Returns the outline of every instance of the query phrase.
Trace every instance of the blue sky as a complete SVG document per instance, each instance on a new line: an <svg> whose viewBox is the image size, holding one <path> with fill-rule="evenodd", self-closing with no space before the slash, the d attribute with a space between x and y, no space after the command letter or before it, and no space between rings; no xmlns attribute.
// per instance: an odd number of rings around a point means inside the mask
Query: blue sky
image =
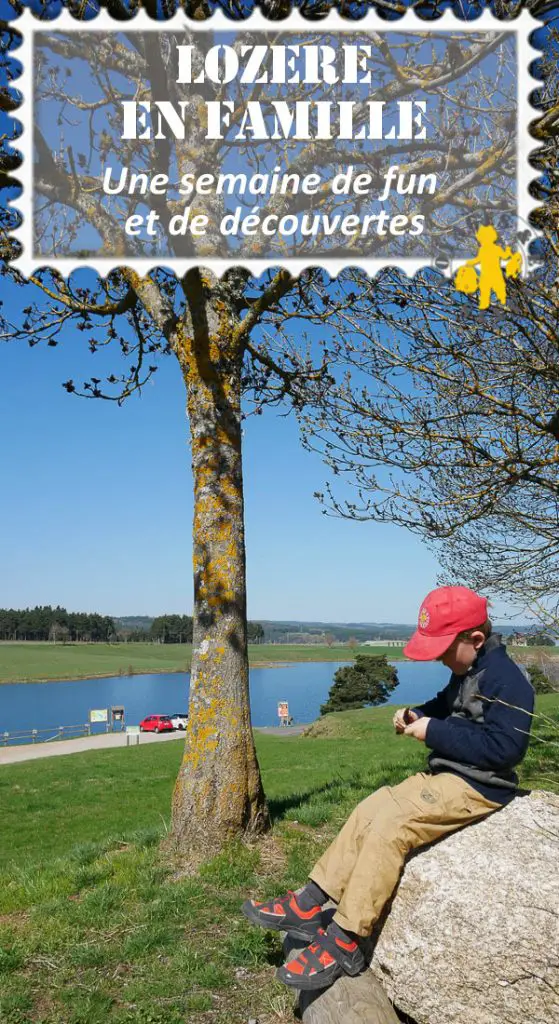
<svg viewBox="0 0 559 1024"><path fill-rule="evenodd" d="M58 349L0 342L0 462L4 499L0 504L0 607L47 603L111 614L153 614L192 611L191 533L192 513L190 462L183 386L175 359L165 359L152 385L122 407L68 396L60 384L71 376L79 382L97 371L81 335L73 334ZM402 528L340 520L324 516L312 492L323 489L328 474L320 459L302 450L295 421L268 410L263 416L247 420L244 441L248 588L249 618L303 618L330 621L414 621L422 596L436 584L437 562L422 542ZM3 299L16 307L25 305L30 296L3 281ZM497 603L496 616L505 608Z"/></svg>
<svg viewBox="0 0 559 1024"><path fill-rule="evenodd" d="M151 614L192 610L191 549L192 496L184 388L175 359L167 358L140 398L133 398L122 406L69 396L60 385L69 377L84 381L98 366L78 334L54 349L17 342L0 344L0 423L3 440L0 459L4 498L0 508L2 547L0 607L49 603L113 614ZM312 492L323 487L328 474L319 457L302 450L295 421L268 410L264 415L246 420L244 442L249 617L254 618L308 618L333 621L414 621L421 598L436 583L437 563L421 542L401 528L338 520L323 515ZM10 284L2 290L19 303L23 293Z"/></svg>

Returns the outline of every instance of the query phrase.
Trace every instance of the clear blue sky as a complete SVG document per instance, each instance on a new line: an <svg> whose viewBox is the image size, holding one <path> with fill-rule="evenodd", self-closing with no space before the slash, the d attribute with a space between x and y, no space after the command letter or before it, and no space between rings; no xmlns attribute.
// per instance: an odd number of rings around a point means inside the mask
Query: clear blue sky
<svg viewBox="0 0 559 1024"><path fill-rule="evenodd" d="M17 342L0 345L0 419L3 439L1 469L5 499L0 508L0 532L3 542L0 606L18 606L39 603L60 603L71 609L93 609L112 614L150 614L192 610L191 547L192 493L184 387L174 357L164 360L153 384L119 408L113 403L85 400L67 394L60 384L69 377L86 380L98 365L79 336L54 349ZM370 523L353 523L324 516L312 492L323 487L328 474L319 457L302 451L295 422L269 410L265 415L246 420L244 442L249 617L310 618L329 620L413 620L423 592L435 584L437 565L421 543L403 530Z"/></svg>
<svg viewBox="0 0 559 1024"><path fill-rule="evenodd" d="M72 610L95 610L108 614L155 614L192 611L191 544L192 496L184 388L174 356L164 360L152 384L122 406L68 395L60 384L71 376L78 383L100 370L99 356L91 357L82 336L75 333L57 348L29 347L24 342L0 343L0 420L3 440L0 459L4 499L0 506L1 563L0 607L59 603ZM319 457L305 452L300 445L296 423L269 410L263 416L247 419L244 440L249 618L302 618L329 621L414 621L422 596L436 584L437 564L420 540L401 528L324 517L312 492L322 489L328 474ZM28 302L19 289L3 283L5 304ZM115 348L115 369L121 358Z"/></svg>

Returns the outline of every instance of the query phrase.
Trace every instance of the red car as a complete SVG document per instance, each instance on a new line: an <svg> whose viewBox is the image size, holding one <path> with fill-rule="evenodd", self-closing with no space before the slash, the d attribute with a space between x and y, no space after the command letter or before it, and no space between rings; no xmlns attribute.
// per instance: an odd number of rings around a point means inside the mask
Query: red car
<svg viewBox="0 0 559 1024"><path fill-rule="evenodd" d="M174 731L172 721L168 715L161 715L150 715L144 718L140 723L140 732L154 732L158 733Z"/></svg>

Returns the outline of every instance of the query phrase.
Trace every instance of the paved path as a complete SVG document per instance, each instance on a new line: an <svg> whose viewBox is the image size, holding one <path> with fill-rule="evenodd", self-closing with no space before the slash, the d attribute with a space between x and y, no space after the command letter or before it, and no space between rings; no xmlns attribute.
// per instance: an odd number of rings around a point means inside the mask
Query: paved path
<svg viewBox="0 0 559 1024"><path fill-rule="evenodd" d="M77 738L64 740L56 740L48 743L24 744L0 747L0 764L11 764L19 762L92 750L120 747L126 747L126 733L109 733L93 736L85 736ZM138 736L141 744L174 740L184 739L184 733L174 733L160 734L144 733ZM130 746L136 745L136 736L130 736Z"/></svg>
<svg viewBox="0 0 559 1024"><path fill-rule="evenodd" d="M254 731L271 735L284 736L286 737L291 736L297 736L302 734L309 726L308 724L306 725L298 725L283 727L273 726L275 727L265 727L255 728Z"/></svg>
<svg viewBox="0 0 559 1024"><path fill-rule="evenodd" d="M12 764L47 757L65 755L84 751L120 747L126 746L126 733L110 733L93 736L86 736L74 739L58 740L47 743L23 744L0 747L0 766L4 764ZM138 736L140 744L184 740L184 733L173 733L163 734L143 733ZM300 735L306 727L302 725L289 727L265 727L254 731L276 735L289 736ZM136 745L137 736L130 736L130 747Z"/></svg>

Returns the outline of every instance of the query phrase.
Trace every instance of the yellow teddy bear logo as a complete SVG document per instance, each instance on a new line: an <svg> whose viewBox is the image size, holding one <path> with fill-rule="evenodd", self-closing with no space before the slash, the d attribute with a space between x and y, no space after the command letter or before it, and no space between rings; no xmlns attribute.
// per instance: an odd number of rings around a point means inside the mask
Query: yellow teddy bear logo
<svg viewBox="0 0 559 1024"><path fill-rule="evenodd" d="M477 230L476 237L480 247L476 256L458 269L454 281L457 290L466 294L474 294L479 288L479 308L483 310L489 307L492 293L494 293L498 301L504 306L506 302L506 279L516 279L522 271L522 256L520 252L513 253L509 246L504 249L497 243L498 233L492 225L483 225ZM506 261L504 272L500 261ZM479 274L474 269L479 265Z"/></svg>

